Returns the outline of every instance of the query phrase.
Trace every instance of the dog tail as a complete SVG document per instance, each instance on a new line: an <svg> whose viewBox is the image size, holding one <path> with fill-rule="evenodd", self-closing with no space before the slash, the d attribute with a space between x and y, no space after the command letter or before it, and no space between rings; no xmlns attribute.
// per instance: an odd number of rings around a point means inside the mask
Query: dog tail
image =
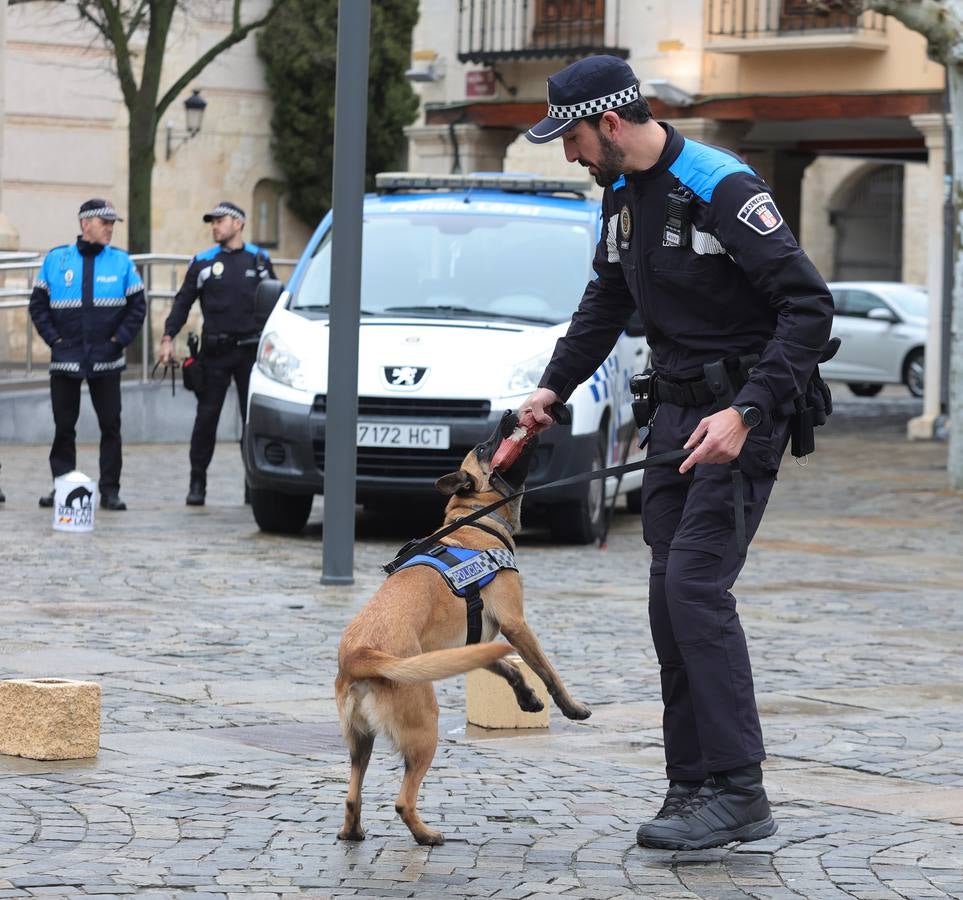
<svg viewBox="0 0 963 900"><path fill-rule="evenodd" d="M378 677L401 683L415 683L442 679L467 672L474 669L486 667L500 658L515 651L511 645L503 642L491 642L429 652L411 657L397 657L369 648L361 648L353 653L345 660L344 669L347 675L355 679Z"/></svg>

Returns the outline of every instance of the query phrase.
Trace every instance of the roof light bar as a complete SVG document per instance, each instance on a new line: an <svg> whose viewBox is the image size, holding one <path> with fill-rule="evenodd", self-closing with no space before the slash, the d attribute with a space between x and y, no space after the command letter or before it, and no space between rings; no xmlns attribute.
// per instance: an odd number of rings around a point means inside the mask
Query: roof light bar
<svg viewBox="0 0 963 900"><path fill-rule="evenodd" d="M376 174L376 187L378 191L464 189L485 189L507 191L554 193L561 192L583 195L591 188L587 181L575 178L553 178L523 174L487 173L441 175L437 174L401 172L385 172Z"/></svg>

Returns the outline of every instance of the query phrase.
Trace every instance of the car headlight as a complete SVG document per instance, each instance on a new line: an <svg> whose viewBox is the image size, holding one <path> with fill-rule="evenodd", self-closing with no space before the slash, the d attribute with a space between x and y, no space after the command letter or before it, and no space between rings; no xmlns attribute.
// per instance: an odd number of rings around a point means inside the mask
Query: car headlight
<svg viewBox="0 0 963 900"><path fill-rule="evenodd" d="M517 364L513 369L509 377L508 386L509 393L524 393L532 391L536 388L541 377L551 358L552 350L548 349L541 353Z"/></svg>
<svg viewBox="0 0 963 900"><path fill-rule="evenodd" d="M263 373L274 380L296 388L301 388L304 384L304 375L300 367L302 362L287 346L281 337L276 332L271 332L262 339L258 352L257 365Z"/></svg>

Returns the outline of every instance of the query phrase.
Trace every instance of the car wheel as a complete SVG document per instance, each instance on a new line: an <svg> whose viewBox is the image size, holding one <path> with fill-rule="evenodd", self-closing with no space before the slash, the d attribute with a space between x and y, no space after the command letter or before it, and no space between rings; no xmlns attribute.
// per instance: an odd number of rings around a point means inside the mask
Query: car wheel
<svg viewBox="0 0 963 900"><path fill-rule="evenodd" d="M924 392L925 360L925 354L923 349L919 348L909 354L904 364L904 382L910 392L914 397L921 398Z"/></svg>
<svg viewBox="0 0 963 900"><path fill-rule="evenodd" d="M878 383L848 383L849 388L853 394L859 397L871 397L875 396L881 392L883 385Z"/></svg>
<svg viewBox="0 0 963 900"><path fill-rule="evenodd" d="M585 483L584 495L578 500L552 508L550 529L553 538L561 542L581 544L587 544L596 541L601 535L605 520L605 496L604 479L599 478ZM600 433L597 438L591 464L591 471L599 471L605 467L605 454L606 442L604 433Z"/></svg>
<svg viewBox="0 0 963 900"><path fill-rule="evenodd" d="M297 534L305 527L310 514L313 501L313 494L287 494L267 489L252 488L250 492L251 506L256 523L261 530L269 533L286 534Z"/></svg>

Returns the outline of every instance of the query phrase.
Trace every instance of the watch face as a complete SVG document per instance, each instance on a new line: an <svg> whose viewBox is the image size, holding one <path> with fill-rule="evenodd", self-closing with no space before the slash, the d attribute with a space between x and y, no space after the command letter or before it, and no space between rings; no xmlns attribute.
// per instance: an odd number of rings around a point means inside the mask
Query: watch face
<svg viewBox="0 0 963 900"><path fill-rule="evenodd" d="M761 423L762 419L761 411L756 407L752 406L746 406L742 413L742 420L745 425L750 428L753 428L757 426Z"/></svg>

